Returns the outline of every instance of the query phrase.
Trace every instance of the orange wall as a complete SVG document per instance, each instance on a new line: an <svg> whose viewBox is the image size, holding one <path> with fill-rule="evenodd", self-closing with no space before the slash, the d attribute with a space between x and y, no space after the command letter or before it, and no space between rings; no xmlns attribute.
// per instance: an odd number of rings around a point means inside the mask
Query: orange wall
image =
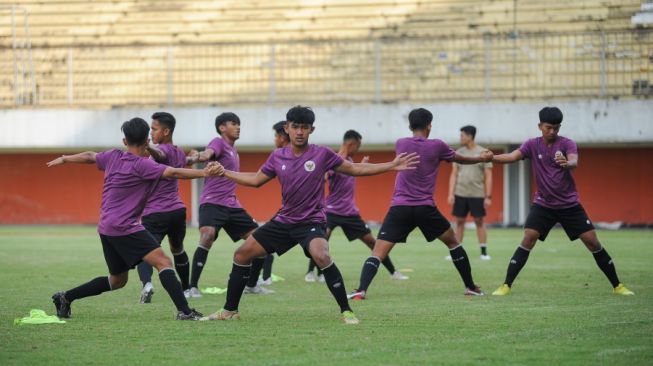
<svg viewBox="0 0 653 366"><path fill-rule="evenodd" d="M0 154L0 224L23 224L96 223L98 218L103 175L92 165L67 165L51 168L45 168L45 163L59 154ZM622 221L630 223L653 223L653 196L649 192L649 186L653 179L653 170L648 160L653 154L653 148L618 149L596 148L581 148L581 165L575 174L582 201L594 221ZM394 183L394 173L379 176L358 178L356 199L365 219L380 222L387 211ZM281 205L280 188L277 181L273 181L258 189L239 187L237 194L242 204L256 220L265 221L271 218ZM502 222L503 198L503 166L495 166L494 173L493 204L488 213L487 222ZM436 185L436 202L443 214L450 218L451 207L446 203L448 180L451 169L450 164L444 163L441 168ZM256 171L267 158L268 153L241 153L241 171ZM369 152L372 162L390 161L394 154L390 152ZM182 198L189 208L191 194L189 181L181 181Z"/></svg>

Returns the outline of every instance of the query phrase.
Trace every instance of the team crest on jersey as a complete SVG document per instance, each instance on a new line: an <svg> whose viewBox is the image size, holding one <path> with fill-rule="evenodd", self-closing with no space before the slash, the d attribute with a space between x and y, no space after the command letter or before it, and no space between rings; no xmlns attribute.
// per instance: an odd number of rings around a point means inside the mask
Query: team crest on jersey
<svg viewBox="0 0 653 366"><path fill-rule="evenodd" d="M304 165L304 169L308 172L311 172L315 170L315 163L311 160L307 160Z"/></svg>

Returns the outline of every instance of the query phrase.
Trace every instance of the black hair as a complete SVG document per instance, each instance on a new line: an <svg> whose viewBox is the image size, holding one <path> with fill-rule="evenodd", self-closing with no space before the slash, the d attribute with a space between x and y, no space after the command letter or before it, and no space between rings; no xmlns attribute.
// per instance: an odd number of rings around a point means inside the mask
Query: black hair
<svg viewBox="0 0 653 366"><path fill-rule="evenodd" d="M312 126L315 120L315 115L313 111L310 107L306 107L298 105L293 107L289 110L286 115L286 119L288 122L300 124L307 124Z"/></svg>
<svg viewBox="0 0 653 366"><path fill-rule="evenodd" d="M354 130L349 130L347 131L346 131L343 137L343 142L349 140L355 140L359 141L362 140L362 135L356 131Z"/></svg>
<svg viewBox="0 0 653 366"><path fill-rule="evenodd" d="M475 126L470 125L466 125L461 128L460 131L472 137L472 139L475 139L476 131L477 131Z"/></svg>
<svg viewBox="0 0 653 366"><path fill-rule="evenodd" d="M122 124L121 129L124 135L128 145L133 146L139 146L145 144L147 140L149 133L150 129L146 121L141 118L136 117L127 121Z"/></svg>
<svg viewBox="0 0 653 366"><path fill-rule="evenodd" d="M170 129L170 132L173 133L176 125L176 121L174 116L172 114L165 112L155 112L151 117L152 119L157 121L164 126Z"/></svg>
<svg viewBox="0 0 653 366"><path fill-rule="evenodd" d="M433 117L432 113L426 109L422 108L417 108L419 109L414 109L410 112L408 117L409 119L409 125L411 130L422 130L426 129L429 124L431 124Z"/></svg>
<svg viewBox="0 0 653 366"><path fill-rule="evenodd" d="M240 125L240 120L238 116L234 113L230 112L224 112L217 116L215 120L215 127L218 134L222 134L221 133L219 129L219 126L225 124L229 121L231 121L239 125Z"/></svg>
<svg viewBox="0 0 653 366"><path fill-rule="evenodd" d="M556 107L545 107L539 111L539 117L540 123L549 123L555 125L561 124L563 119L563 115L560 109Z"/></svg>
<svg viewBox="0 0 653 366"><path fill-rule="evenodd" d="M286 133L284 128L286 123L286 121L279 121L273 125L273 130L278 134L282 136L287 140L289 140L290 139L288 134Z"/></svg>

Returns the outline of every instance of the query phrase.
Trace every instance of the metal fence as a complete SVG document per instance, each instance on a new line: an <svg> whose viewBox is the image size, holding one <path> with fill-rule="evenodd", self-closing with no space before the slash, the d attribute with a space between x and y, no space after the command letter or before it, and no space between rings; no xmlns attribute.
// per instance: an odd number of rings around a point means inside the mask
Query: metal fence
<svg viewBox="0 0 653 366"><path fill-rule="evenodd" d="M653 97L653 32L644 30L558 34L518 34L465 37L376 39L158 46L52 48L32 48L35 86L34 92L15 88L14 60L9 48L0 49L0 107L11 108L24 106L57 107L169 106L302 103L316 105L368 103L519 100L556 98L561 99L632 97ZM19 91L36 95L16 95Z"/></svg>

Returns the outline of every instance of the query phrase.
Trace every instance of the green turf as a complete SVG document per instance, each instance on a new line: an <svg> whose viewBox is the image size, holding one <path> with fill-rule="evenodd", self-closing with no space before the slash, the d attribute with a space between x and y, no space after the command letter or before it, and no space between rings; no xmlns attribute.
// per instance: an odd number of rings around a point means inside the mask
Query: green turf
<svg viewBox="0 0 653 366"><path fill-rule="evenodd" d="M305 365L309 364L416 365L451 364L516 365L649 365L653 364L653 231L601 231L598 235L613 257L622 280L638 295L631 297L616 297L589 253L578 243L569 243L560 230L553 231L546 244L539 243L517 281L511 296L475 298L462 296L462 284L452 264L442 258L448 253L441 243L425 244L421 236L413 235L407 245L399 245L391 255L399 269L412 269L410 281L391 281L383 268L370 288L368 300L352 304L362 323L354 327L340 323L338 309L324 284L303 282L306 260L298 247L275 261L274 272L287 280L271 287L278 292L268 296L244 295L241 307L241 322L174 322L174 308L157 280L153 304L137 305L140 286L136 272L124 290L74 302L73 317L67 324L13 326L13 319L27 314L32 307L54 312L49 296L57 290L67 289L106 272L99 240L93 227L0 227L0 365L29 364L198 364ZM490 230L490 262L480 262L474 239L467 245L477 283L490 293L502 282L507 262L521 236L521 230L494 230ZM340 231L336 232L331 243L332 254L351 290L357 284L361 264L368 253L361 242L347 243ZM209 257L200 285L225 287L235 245L220 237ZM205 314L221 308L225 295L207 295L191 304ZM197 230L190 229L185 244L191 257L198 239Z"/></svg>

